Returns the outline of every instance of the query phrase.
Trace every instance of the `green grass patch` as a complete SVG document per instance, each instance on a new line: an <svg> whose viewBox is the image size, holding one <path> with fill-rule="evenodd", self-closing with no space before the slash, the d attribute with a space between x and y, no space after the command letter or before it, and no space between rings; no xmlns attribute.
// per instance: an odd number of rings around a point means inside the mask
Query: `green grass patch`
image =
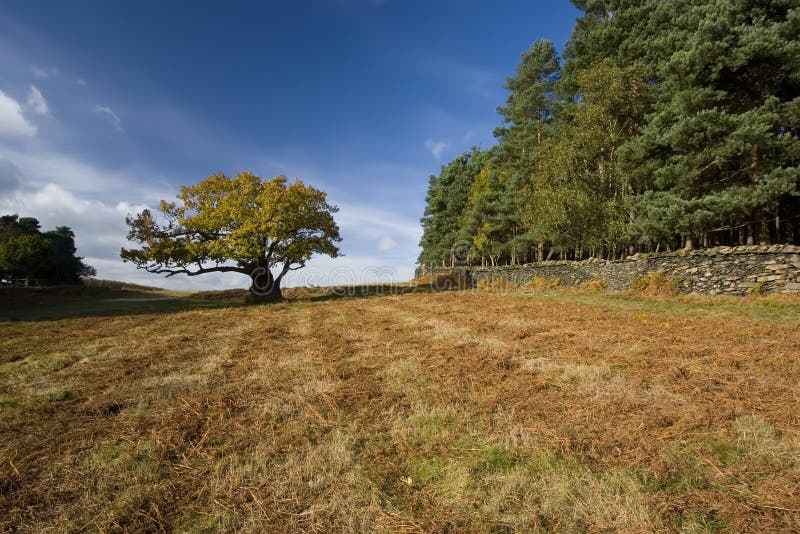
<svg viewBox="0 0 800 534"><path fill-rule="evenodd" d="M514 464L511 454L506 450L500 447L494 446L487 446L479 449L474 456L472 461L471 470L474 475L479 477L500 471L505 471L511 468Z"/></svg>
<svg viewBox="0 0 800 534"><path fill-rule="evenodd" d="M701 456L696 449L696 447L688 447L668 452L667 457L657 476L647 478L648 490L656 492L664 492L679 495L705 490L711 485L709 467L701 461Z"/></svg>
<svg viewBox="0 0 800 534"><path fill-rule="evenodd" d="M68 389L64 388L57 387L49 390L44 393L43 396L46 401L53 403L57 403L69 401L75 399L75 393Z"/></svg>
<svg viewBox="0 0 800 534"><path fill-rule="evenodd" d="M407 421L406 446L413 449L430 448L439 445L445 445L451 443L458 421L455 413L447 411L431 411L413 416Z"/></svg>
<svg viewBox="0 0 800 534"><path fill-rule="evenodd" d="M23 408L25 403L23 398L17 395L0 395L0 413L4 413L11 412L19 410Z"/></svg>
<svg viewBox="0 0 800 534"><path fill-rule="evenodd" d="M572 302L616 310L649 312L674 316L693 315L723 319L747 319L755 322L779 324L800 322L800 301L773 296L759 297L691 296L677 296L658 299L648 298L630 294L597 292L593 293L572 291L565 290L547 293L528 294L520 293L508 293L515 298L529 298L562 302Z"/></svg>
<svg viewBox="0 0 800 534"><path fill-rule="evenodd" d="M678 531L682 534L716 534L725 531L725 523L720 519L716 515L712 510L702 514L690 514L681 518Z"/></svg>

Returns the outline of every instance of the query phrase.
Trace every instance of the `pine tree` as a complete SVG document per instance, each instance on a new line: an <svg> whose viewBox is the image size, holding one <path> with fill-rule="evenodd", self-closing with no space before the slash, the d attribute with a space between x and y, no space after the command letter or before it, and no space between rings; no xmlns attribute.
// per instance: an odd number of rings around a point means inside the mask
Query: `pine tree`
<svg viewBox="0 0 800 534"><path fill-rule="evenodd" d="M442 168L439 176L431 176L426 201L426 211L421 221L423 228L423 236L420 243L422 250L418 262L423 265L453 265L457 260L467 257L470 244L463 239L459 239L463 220L468 204L473 182L490 157L490 153L481 151L474 147L471 152L464 153Z"/></svg>
<svg viewBox="0 0 800 534"><path fill-rule="evenodd" d="M798 218L797 203L800 156L800 39L800 8L786 0L740 1L707 0L695 4L677 19L678 47L660 70L659 97L640 138L633 141L624 151L627 166L649 174L649 192L638 201L636 229L643 241L661 240L679 231L690 247L699 240L704 244L791 240L791 219Z"/></svg>
<svg viewBox="0 0 800 534"><path fill-rule="evenodd" d="M505 83L509 93L506 105L498 108L503 125L494 132L500 143L479 162L472 152L454 160L430 183L421 258L453 263L454 250L463 250L477 262L506 263L555 257L582 258L586 253L617 258L632 250L659 250L698 245L783 242L800 243L800 6L793 0L573 0L582 11L560 61L551 42L537 41L523 54L515 76Z"/></svg>

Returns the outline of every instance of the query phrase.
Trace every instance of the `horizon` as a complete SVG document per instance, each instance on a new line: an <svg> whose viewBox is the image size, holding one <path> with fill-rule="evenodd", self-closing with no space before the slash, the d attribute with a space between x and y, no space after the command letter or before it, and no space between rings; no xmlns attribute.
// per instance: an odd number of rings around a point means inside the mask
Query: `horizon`
<svg viewBox="0 0 800 534"><path fill-rule="evenodd" d="M44 229L64 225L75 230L79 256L98 269L97 277L174 289L221 289L246 286L248 279L237 273L165 278L140 271L119 259L119 249L126 244L125 216L164 199L173 201L180 185L191 185L219 171L231 176L247 170L267 178L282 174L322 189L341 210L335 217L342 230L341 259L317 257L287 281L287 286L410 280L416 264L428 178L451 158L476 146L487 148L495 144L491 131L502 122L495 109L506 102L505 79L513 74L521 54L538 38L550 39L561 51L579 11L567 1L544 5L514 1L512 6L479 1L426 3L371 0L319 1L224 7L208 3L112 5L90 1L77 4L11 2L0 7L0 212L38 218Z"/></svg>

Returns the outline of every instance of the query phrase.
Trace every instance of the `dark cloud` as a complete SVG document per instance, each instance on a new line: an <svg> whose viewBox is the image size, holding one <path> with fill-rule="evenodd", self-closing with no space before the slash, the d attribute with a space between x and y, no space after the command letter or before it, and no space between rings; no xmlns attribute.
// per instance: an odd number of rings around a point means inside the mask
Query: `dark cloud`
<svg viewBox="0 0 800 534"><path fill-rule="evenodd" d="M24 177L20 169L14 163L9 160L4 158L0 158L0 196L4 196L20 188Z"/></svg>

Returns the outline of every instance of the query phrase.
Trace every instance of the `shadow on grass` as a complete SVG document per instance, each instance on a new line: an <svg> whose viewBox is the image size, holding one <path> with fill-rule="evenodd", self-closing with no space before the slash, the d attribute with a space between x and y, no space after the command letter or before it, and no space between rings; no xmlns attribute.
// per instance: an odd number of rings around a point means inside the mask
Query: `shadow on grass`
<svg viewBox="0 0 800 534"><path fill-rule="evenodd" d="M88 297L60 299L56 297L44 302L36 302L29 305L20 304L8 306L4 303L0 308L0 321L41 321L71 318L123 316L127 315L160 314L195 310L237 307L244 305L244 299L227 296L212 299L203 294L177 294L143 291L126 291Z"/></svg>
<svg viewBox="0 0 800 534"><path fill-rule="evenodd" d="M72 318L107 317L134 315L174 313L188 311L234 308L253 305L246 303L247 290L208 291L192 293L179 293L163 291L134 290L78 291L64 291L60 288L47 288L38 290L18 290L14 292L0 292L0 321L46 321ZM285 303L321 302L346 298L364 298L424 292L450 291L458 289L447 285L440 287L429 284L372 284L368 285L310 288L289 288L284 290ZM267 307L273 304L259 304Z"/></svg>

